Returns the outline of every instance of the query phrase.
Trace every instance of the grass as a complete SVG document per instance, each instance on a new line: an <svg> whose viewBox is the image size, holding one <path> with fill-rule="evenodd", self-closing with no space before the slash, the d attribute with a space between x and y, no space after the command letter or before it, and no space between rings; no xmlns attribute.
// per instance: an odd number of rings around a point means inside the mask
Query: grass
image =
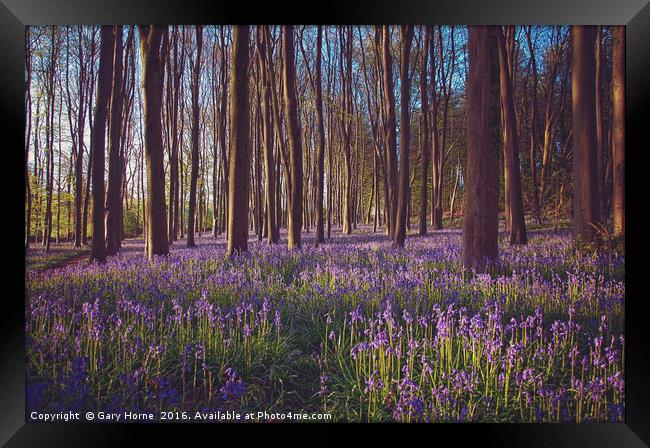
<svg viewBox="0 0 650 448"><path fill-rule="evenodd" d="M32 271L37 272L60 267L67 262L76 258L88 255L90 250L87 247L75 248L69 244L64 244L60 245L52 245L49 253L44 248L40 247L36 248L31 248L26 252L25 263L25 267L27 271Z"/></svg>

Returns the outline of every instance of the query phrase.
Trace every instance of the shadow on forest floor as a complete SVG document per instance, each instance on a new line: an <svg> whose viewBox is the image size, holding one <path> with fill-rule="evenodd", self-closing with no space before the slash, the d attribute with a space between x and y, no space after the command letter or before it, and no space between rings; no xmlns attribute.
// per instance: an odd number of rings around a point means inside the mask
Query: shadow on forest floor
<svg viewBox="0 0 650 448"><path fill-rule="evenodd" d="M74 249L72 241L55 244L51 244L49 254L41 244L32 244L31 248L25 251L25 267L27 271L42 271L50 269L58 269L72 264L87 263L90 251L89 246ZM343 234L342 229L337 227L331 229L331 238L325 238L324 245L337 244L347 244L353 241L357 243L377 243L388 242L385 227L378 227L373 232L373 226L367 225L360 225L349 235ZM203 232L201 236L195 235L196 247L208 247L225 252L227 244L225 232L213 238L211 232ZM118 256L123 257L137 257L144 255L144 241L142 237L124 239ZM462 228L445 228L441 230L428 230L427 234L423 236L418 235L417 228L414 224L407 233L409 238L434 238L438 235L462 235ZM528 229L528 237L564 234L571 231L567 228L560 228L556 233L552 227ZM303 230L301 238L303 246L314 246L315 228L308 231ZM183 250L193 250L186 246L186 237L173 242L170 246L170 254ZM252 247L257 244L266 244L266 237L259 242L256 234L251 232L249 236L249 243ZM287 229L281 229L279 245L287 245ZM499 238L505 238L505 232L500 224Z"/></svg>

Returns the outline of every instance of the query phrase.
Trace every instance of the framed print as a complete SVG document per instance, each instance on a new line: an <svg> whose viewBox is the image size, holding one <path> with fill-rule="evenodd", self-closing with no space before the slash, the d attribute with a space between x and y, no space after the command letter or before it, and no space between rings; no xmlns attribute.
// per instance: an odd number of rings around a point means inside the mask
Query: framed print
<svg viewBox="0 0 650 448"><path fill-rule="evenodd" d="M499 445L645 446L648 442L648 352L645 343L640 274L625 275L639 247L635 229L643 218L626 219L626 203L639 154L645 146L650 8L644 1L591 3L533 2L426 4L415 1L321 5L316 14L298 6L142 2L84 3L3 0L1 50L6 66L0 72L8 186L5 205L16 228L7 231L10 290L3 327L3 425L0 441L9 445L129 444L127 428L164 436L173 422L175 430L257 431L332 428L409 436L412 431Z"/></svg>

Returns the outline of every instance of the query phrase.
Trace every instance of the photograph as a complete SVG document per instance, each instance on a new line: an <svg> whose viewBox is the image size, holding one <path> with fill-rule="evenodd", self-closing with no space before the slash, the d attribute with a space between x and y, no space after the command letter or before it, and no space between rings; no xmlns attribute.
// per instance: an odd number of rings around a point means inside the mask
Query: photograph
<svg viewBox="0 0 650 448"><path fill-rule="evenodd" d="M625 249L626 25L591 24L450 25L358 24L172 25L24 25L24 167L5 166L24 174L24 273L25 422L166 423L626 423L626 276Z"/></svg>

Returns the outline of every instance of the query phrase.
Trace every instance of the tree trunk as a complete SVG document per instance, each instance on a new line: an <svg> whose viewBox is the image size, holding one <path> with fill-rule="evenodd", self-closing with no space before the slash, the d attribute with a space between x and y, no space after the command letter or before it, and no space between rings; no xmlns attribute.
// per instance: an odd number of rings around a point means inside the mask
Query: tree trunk
<svg viewBox="0 0 650 448"><path fill-rule="evenodd" d="M44 237L43 242L46 252L50 252L50 244L52 229L52 207L53 193L54 171L54 119L56 91L55 82L55 76L57 60L56 26L52 26L50 64L48 70L48 78L49 76L47 91L49 104L48 105L46 123L48 124L47 133L47 165L46 188L46 205L44 227Z"/></svg>
<svg viewBox="0 0 650 448"><path fill-rule="evenodd" d="M345 176L343 180L343 198L342 207L343 233L348 235L352 233L352 182L351 143L352 121L352 89L351 85L352 69L352 47L351 37L347 32L347 28L339 27L339 60L341 91L341 129L342 143L345 167Z"/></svg>
<svg viewBox="0 0 650 448"><path fill-rule="evenodd" d="M508 168L507 187L508 194L506 199L508 203L510 240L510 244L527 244L527 239L521 185L518 137L514 101L513 83L509 72L505 41L502 28L499 29L498 35L500 70L501 104L503 113L505 158L504 163Z"/></svg>
<svg viewBox="0 0 650 448"><path fill-rule="evenodd" d="M161 44L163 33L168 32L165 26L139 26L140 42L143 75L142 73L144 107L145 137L145 157L147 176L146 224L146 256L151 259L157 255L166 255L169 251L167 235L167 228L165 198L165 185L161 119L162 98L163 86L162 66L160 58Z"/></svg>
<svg viewBox="0 0 650 448"><path fill-rule="evenodd" d="M109 130L108 161L108 182L106 202L106 255L113 255L118 251L121 245L121 228L119 216L119 209L121 200L120 189L120 165L119 154L123 99L123 81L122 77L123 71L123 27L117 25L113 27L114 37L113 70L110 109Z"/></svg>
<svg viewBox="0 0 650 448"><path fill-rule="evenodd" d="M88 164L84 198L83 213L82 236L82 244L87 244L88 212L91 180L92 176L91 174L93 162L92 145L92 141L89 149ZM95 55L94 51L91 55L88 76L89 74L89 90L87 98L88 102L87 104L88 110L89 125L92 135L93 124L92 103L96 77L93 73L93 68L95 65ZM93 33L91 40L91 48L95 46L95 34ZM83 139L80 139L81 144L80 149L83 153Z"/></svg>
<svg viewBox="0 0 650 448"><path fill-rule="evenodd" d="M202 37L203 31L202 26L196 26L197 53L195 62L192 66L192 83L191 87L192 107L192 162L191 169L188 223L187 247L195 247L194 237L196 216L197 185L199 164L199 93L200 73L202 42Z"/></svg>
<svg viewBox="0 0 650 448"><path fill-rule="evenodd" d="M613 133L612 137L613 145L613 177L614 183L613 200L614 234L618 236L624 236L625 232L625 42L625 26L613 26L613 54L612 58L613 70L612 79L613 91L612 95L613 105Z"/></svg>
<svg viewBox="0 0 650 448"><path fill-rule="evenodd" d="M463 258L465 268L474 268L478 271L485 271L498 257L498 199L499 195L498 168L498 156L500 148L500 100L499 83L498 26L469 26L468 41L469 72L467 78L467 137L468 145L466 181L466 202L463 223Z"/></svg>
<svg viewBox="0 0 650 448"><path fill-rule="evenodd" d="M106 258L104 223L104 177L105 155L105 132L111 87L111 78L113 63L112 59L114 47L114 31L112 26L101 26L100 55L95 116L92 128L91 142L92 160L92 184L93 206L92 214L93 230L90 260L100 263L105 262Z"/></svg>
<svg viewBox="0 0 650 448"><path fill-rule="evenodd" d="M301 134L295 90L295 79L296 75L293 25L283 26L282 32L283 44L282 48L283 58L284 97L287 116L287 125L289 149L290 181L290 192L288 226L288 249L301 248L302 210L303 175L302 158L303 160Z"/></svg>
<svg viewBox="0 0 650 448"><path fill-rule="evenodd" d="M317 246L324 241L324 218L323 207L324 185L324 167L325 145L325 136L323 116L322 91L321 70L322 34L322 26L319 25L317 29L315 75L314 79L315 87L316 115L318 139L316 151L316 223L315 246Z"/></svg>
<svg viewBox="0 0 650 448"><path fill-rule="evenodd" d="M421 141L422 163L422 172L420 192L419 221L418 231L420 235L426 235L427 231L427 211L428 171L430 162L429 121L428 96L427 87L427 69L428 53L431 25L426 25L425 30L420 71L421 122Z"/></svg>
<svg viewBox="0 0 650 448"><path fill-rule="evenodd" d="M250 180L249 176L250 160L250 141L249 128L250 124L249 109L249 79L248 75L249 55L249 26L233 26L233 61L231 74L230 131L229 183L228 206L228 241L227 256L231 256L248 250L248 228Z"/></svg>
<svg viewBox="0 0 650 448"><path fill-rule="evenodd" d="M390 240L394 240L396 223L397 205L397 157L395 100L394 96L392 74L392 65L390 51L390 34L389 27L385 25L382 29L382 51L384 94L384 104L385 140L387 169L388 203L387 225L388 235Z"/></svg>
<svg viewBox="0 0 650 448"><path fill-rule="evenodd" d="M259 70L263 89L261 97L262 101L261 105L264 152L265 187L266 205L266 223L268 244L276 244L279 240L279 232L276 215L276 193L275 164L273 150L274 137L273 132L271 94L272 96L267 60L266 61L267 53L266 47L267 43L266 34L262 28L258 26L258 32L257 39Z"/></svg>
<svg viewBox="0 0 650 448"><path fill-rule="evenodd" d="M537 129L536 125L537 121L537 74L536 53L532 43L531 30L532 27L528 26L526 32L527 40L531 64L532 86L532 91L530 100L531 106L529 129L529 135L530 145L529 150L531 177L531 189L533 212L537 221L538 225L542 225L540 208L540 204L537 181L537 164L536 159L537 137Z"/></svg>
<svg viewBox="0 0 650 448"><path fill-rule="evenodd" d="M410 94L409 57L413 35L413 26L403 25L401 28L402 40L400 72L400 106L401 112L400 121L400 152L399 185L397 215L394 242L395 246L400 247L404 247L406 232L406 226L408 218L409 182L410 118L409 108Z"/></svg>
<svg viewBox="0 0 650 448"><path fill-rule="evenodd" d="M31 86L32 68L30 34L30 27L26 25L25 30L26 71L27 77L25 89L27 120L27 131L26 133L24 161L25 191L26 206L25 233L25 238L24 243L25 249L29 249L30 245L31 223L31 208L32 196L30 182L30 178L28 166L29 156L29 143L31 131L32 115L31 111L32 107ZM39 131L35 128L35 134Z"/></svg>
<svg viewBox="0 0 650 448"><path fill-rule="evenodd" d="M179 169L178 144L179 140L178 129L178 116L180 87L184 64L184 43L181 45L180 64L178 59L178 45L179 37L177 27L174 27L173 68L172 74L173 78L171 133L170 180L170 201L168 225L168 241L171 243L177 240L179 221Z"/></svg>
<svg viewBox="0 0 650 448"><path fill-rule="evenodd" d="M600 218L597 178L596 173L596 137L595 126L596 122L595 109L595 63L594 46L596 35L596 28L592 26L571 26L572 46L572 99L574 132L573 155L574 217L573 228L574 235L590 242L596 241L597 232L594 226Z"/></svg>

